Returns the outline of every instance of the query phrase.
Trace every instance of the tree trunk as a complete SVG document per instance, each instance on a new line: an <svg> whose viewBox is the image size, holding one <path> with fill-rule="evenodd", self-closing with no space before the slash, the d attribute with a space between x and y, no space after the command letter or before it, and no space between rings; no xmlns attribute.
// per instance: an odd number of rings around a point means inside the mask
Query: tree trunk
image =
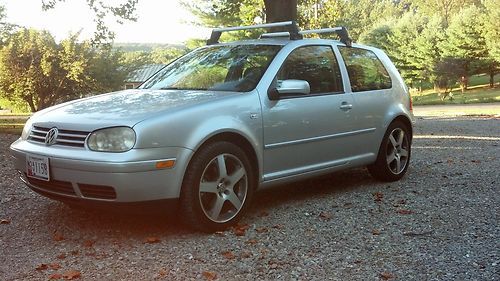
<svg viewBox="0 0 500 281"><path fill-rule="evenodd" d="M32 113L35 113L37 110L33 101L32 96L29 96L25 98L25 100L28 104Z"/></svg>
<svg viewBox="0 0 500 281"><path fill-rule="evenodd" d="M297 21L297 0L264 0L265 7L266 11L266 21L267 23L287 21L294 20L292 21Z"/></svg>
<svg viewBox="0 0 500 281"><path fill-rule="evenodd" d="M490 75L489 84L490 88L493 88L494 86L494 80L495 72L496 68L495 70L495 66L492 62L492 64L490 64L489 71L489 77Z"/></svg>

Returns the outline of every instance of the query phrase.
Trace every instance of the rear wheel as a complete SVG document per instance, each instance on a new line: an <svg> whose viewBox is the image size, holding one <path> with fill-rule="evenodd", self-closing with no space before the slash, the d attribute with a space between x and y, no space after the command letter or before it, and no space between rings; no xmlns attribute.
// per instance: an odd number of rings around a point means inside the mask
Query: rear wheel
<svg viewBox="0 0 500 281"><path fill-rule="evenodd" d="M181 193L181 210L187 225L199 230L210 232L224 229L235 224L240 219L251 200L255 186L255 181L249 160L244 151L234 144L227 142L216 142L203 147L194 156L185 175Z"/></svg>
<svg viewBox="0 0 500 281"><path fill-rule="evenodd" d="M391 124L387 130L381 145L376 162L368 167L370 174L375 178L384 181L395 181L401 179L407 171L409 164L411 152L411 135L406 125L399 121L396 121Z"/></svg>

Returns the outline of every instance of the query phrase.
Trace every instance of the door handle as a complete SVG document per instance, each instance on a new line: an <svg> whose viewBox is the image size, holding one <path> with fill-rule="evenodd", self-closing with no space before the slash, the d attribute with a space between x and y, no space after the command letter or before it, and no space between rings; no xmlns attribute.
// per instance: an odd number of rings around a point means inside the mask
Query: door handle
<svg viewBox="0 0 500 281"><path fill-rule="evenodd" d="M346 102L342 102L340 106L340 109L343 110L348 111L346 110L351 110L353 107L353 105Z"/></svg>

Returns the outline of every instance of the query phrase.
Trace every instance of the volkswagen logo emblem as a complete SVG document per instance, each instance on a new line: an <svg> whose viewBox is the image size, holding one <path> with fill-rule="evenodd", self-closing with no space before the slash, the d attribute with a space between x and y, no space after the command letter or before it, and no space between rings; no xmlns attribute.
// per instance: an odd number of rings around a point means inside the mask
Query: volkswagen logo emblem
<svg viewBox="0 0 500 281"><path fill-rule="evenodd" d="M45 144L48 146L55 144L58 136L58 129L54 127L55 128L50 129L47 133L46 137L45 138Z"/></svg>

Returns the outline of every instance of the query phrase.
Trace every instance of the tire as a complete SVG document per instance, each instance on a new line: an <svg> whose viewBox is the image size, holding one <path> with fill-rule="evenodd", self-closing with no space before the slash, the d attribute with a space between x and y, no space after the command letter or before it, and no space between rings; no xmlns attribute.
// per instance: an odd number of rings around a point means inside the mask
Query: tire
<svg viewBox="0 0 500 281"><path fill-rule="evenodd" d="M203 147L196 153L188 166L183 182L180 199L180 209L183 216L183 222L189 227L206 232L213 232L225 229L236 224L244 214L250 203L255 189L256 182L253 170L248 157L242 149L230 142L215 142Z"/></svg>
<svg viewBox="0 0 500 281"><path fill-rule="evenodd" d="M411 150L411 136L409 130L406 125L399 121L394 121L388 128L385 134L379 150L377 158L375 163L368 166L368 169L371 175L376 179L387 182L397 181L403 177L407 171L410 162Z"/></svg>

